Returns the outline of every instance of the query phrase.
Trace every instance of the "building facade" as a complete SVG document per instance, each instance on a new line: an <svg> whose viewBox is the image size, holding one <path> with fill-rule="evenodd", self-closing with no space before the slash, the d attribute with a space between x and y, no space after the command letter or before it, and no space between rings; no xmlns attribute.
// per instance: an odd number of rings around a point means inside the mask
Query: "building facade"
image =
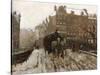
<svg viewBox="0 0 100 75"><path fill-rule="evenodd" d="M12 17L11 21L12 19L12 29L11 27L12 31L12 49L18 49L19 48L20 38L20 17L21 17L19 13L18 16L16 12L13 12L11 16Z"/></svg>
<svg viewBox="0 0 100 75"><path fill-rule="evenodd" d="M97 34L96 30L97 32L96 26L97 28L97 19L95 14L92 14L95 16L89 16L88 11L85 9L81 10L80 15L74 13L76 12L72 11L70 12L72 13L67 13L66 6L59 6L58 9L55 5L54 9L56 13L55 15L51 16L49 16L49 18L48 29L47 29L49 33L55 32L56 30L60 31L58 32L62 34L60 35L62 35L68 40L78 40L82 42L91 43L93 44L94 42L96 45L96 38L97 40L96 34Z"/></svg>

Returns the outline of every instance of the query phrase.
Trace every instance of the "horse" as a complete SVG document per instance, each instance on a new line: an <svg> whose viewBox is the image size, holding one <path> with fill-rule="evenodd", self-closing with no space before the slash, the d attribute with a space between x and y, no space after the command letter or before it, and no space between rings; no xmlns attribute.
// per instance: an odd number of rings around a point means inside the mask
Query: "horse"
<svg viewBox="0 0 100 75"><path fill-rule="evenodd" d="M61 36L57 34L57 36L55 33L51 33L53 34L50 34L44 37L43 42L44 47L45 51L45 55L47 51L49 55L49 53L55 53L55 49L59 50L58 49L57 47L59 47L57 45L59 40L59 46L62 38Z"/></svg>

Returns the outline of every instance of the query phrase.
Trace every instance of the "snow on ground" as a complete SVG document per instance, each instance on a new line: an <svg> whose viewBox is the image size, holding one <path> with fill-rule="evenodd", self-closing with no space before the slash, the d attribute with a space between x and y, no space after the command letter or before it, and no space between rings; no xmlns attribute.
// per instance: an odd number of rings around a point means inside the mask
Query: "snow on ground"
<svg viewBox="0 0 100 75"><path fill-rule="evenodd" d="M45 55L43 49L38 50L38 49L34 50L33 50L32 54L30 56L27 61L26 61L21 64L19 64L15 65L17 66L13 65L12 70L14 75L16 74L17 75L17 74L26 73L35 73L39 72L37 73L41 72L41 69L43 69L42 65L44 64L41 64L41 60L43 63L43 59Z"/></svg>
<svg viewBox="0 0 100 75"><path fill-rule="evenodd" d="M52 72L56 72L71 71L83 70L96 69L97 67L96 65L97 59L96 57L85 54L84 53L72 52L71 49L66 49L64 58L59 57L55 57L51 54L45 56L45 52L44 49L35 49L37 50L33 50L32 54L30 56L27 61L26 61L21 64L17 64L16 67L14 64L12 67L12 71L13 75L23 74L36 73Z"/></svg>

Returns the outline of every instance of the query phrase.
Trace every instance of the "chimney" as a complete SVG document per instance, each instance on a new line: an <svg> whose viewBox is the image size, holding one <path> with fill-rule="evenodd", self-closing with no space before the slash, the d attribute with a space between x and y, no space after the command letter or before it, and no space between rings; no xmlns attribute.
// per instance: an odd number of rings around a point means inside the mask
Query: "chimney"
<svg viewBox="0 0 100 75"><path fill-rule="evenodd" d="M54 9L56 12L57 10L57 8L55 4Z"/></svg>
<svg viewBox="0 0 100 75"><path fill-rule="evenodd" d="M85 15L84 14L83 10L81 13L81 16Z"/></svg>
<svg viewBox="0 0 100 75"><path fill-rule="evenodd" d="M71 11L71 14L74 15L74 11Z"/></svg>

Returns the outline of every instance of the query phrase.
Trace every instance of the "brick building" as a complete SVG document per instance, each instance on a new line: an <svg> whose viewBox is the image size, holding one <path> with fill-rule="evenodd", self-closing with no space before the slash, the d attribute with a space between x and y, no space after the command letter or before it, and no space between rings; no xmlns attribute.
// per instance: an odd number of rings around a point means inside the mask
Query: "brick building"
<svg viewBox="0 0 100 75"><path fill-rule="evenodd" d="M68 40L72 40L76 41L74 40L79 40L83 42L90 43L95 43L96 45L96 39L97 39L96 35L97 31L96 33L97 28L96 30L97 23L96 25L97 21L96 15L92 14L95 16L89 16L89 15L86 9L81 10L80 15L74 13L76 12L72 11L70 12L72 13L67 13L67 9L66 11L67 7L65 6L59 6L58 9L55 5L54 9L56 13L55 15L51 16L49 16L48 30L47 28L49 34L50 33L55 32L56 28L59 32L60 34L61 32L61 36L62 35Z"/></svg>

